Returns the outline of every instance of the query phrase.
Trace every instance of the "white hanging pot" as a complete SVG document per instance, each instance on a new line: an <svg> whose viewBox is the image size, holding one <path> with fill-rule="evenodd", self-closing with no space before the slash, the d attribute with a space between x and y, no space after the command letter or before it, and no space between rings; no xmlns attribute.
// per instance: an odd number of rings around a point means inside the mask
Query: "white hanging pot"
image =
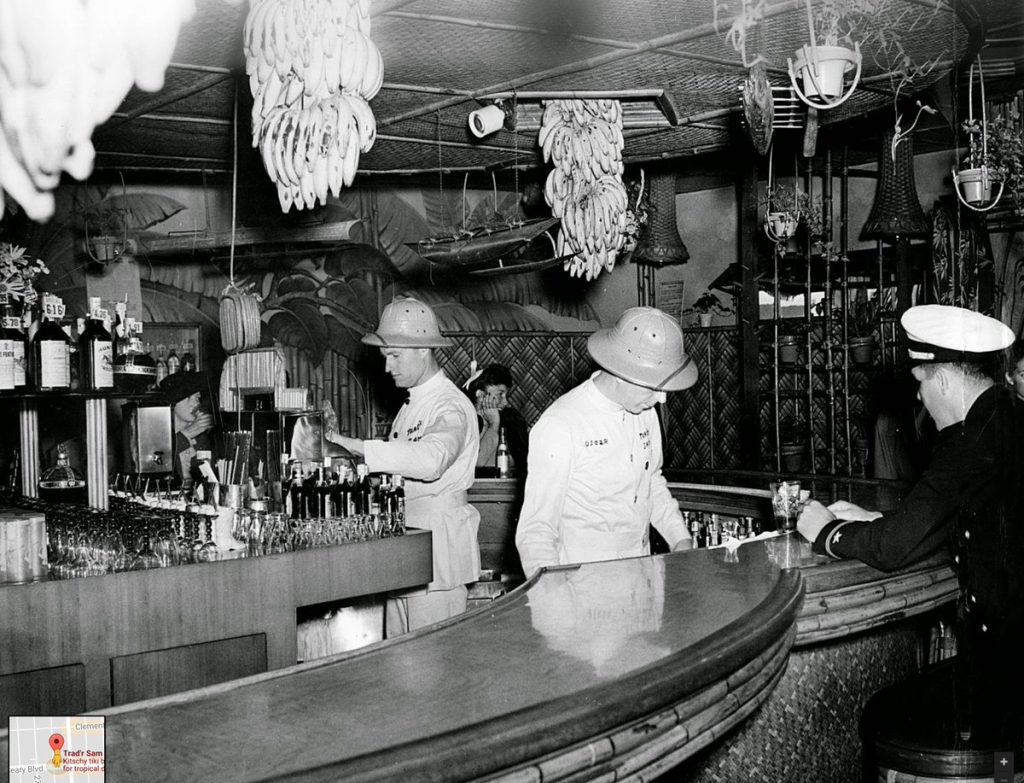
<svg viewBox="0 0 1024 783"><path fill-rule="evenodd" d="M959 200L966 206L976 211L987 211L996 205L1000 199L1003 191L1004 183L998 171L991 170L986 166L982 166L953 172L954 185ZM998 184L998 191L993 199L992 192L994 184Z"/></svg>
<svg viewBox="0 0 1024 783"><path fill-rule="evenodd" d="M784 242L793 236L797 228L799 218L791 213L783 211L771 212L767 214L764 226L766 234L774 243L780 243Z"/></svg>
<svg viewBox="0 0 1024 783"><path fill-rule="evenodd" d="M804 45L796 52L795 59L788 59L789 73L793 89L804 103L818 109L835 108L847 100L853 93L860 79L862 58L858 41L853 50L846 47L820 45L814 46ZM856 71L849 85L845 87L846 75L852 71Z"/></svg>

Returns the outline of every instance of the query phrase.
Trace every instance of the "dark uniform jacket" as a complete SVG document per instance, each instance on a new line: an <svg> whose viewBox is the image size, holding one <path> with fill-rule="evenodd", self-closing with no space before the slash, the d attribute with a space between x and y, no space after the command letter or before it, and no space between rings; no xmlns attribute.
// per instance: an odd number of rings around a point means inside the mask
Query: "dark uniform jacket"
<svg viewBox="0 0 1024 783"><path fill-rule="evenodd" d="M960 584L957 631L961 663L961 682L979 715L972 719L976 725L985 717L1019 713L1024 697L1024 541L1021 506L1024 489L1024 411L1007 389L995 385L977 398L963 422L944 428L937 436L931 463L897 509L872 522L833 521L826 526L814 543L814 551L836 557L855 558L882 570L899 569L944 548L950 553Z"/></svg>

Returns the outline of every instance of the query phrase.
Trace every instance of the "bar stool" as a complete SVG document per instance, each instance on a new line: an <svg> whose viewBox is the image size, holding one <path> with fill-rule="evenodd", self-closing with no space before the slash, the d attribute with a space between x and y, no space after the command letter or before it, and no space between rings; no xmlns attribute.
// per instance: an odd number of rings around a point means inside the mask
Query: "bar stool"
<svg viewBox="0 0 1024 783"><path fill-rule="evenodd" d="M859 728L864 751L864 780L880 783L990 783L994 780L994 760L996 751L1014 752L1013 762L1017 771L1013 778L1014 783L1024 782L1024 756L1019 748L997 748L975 741L962 739L958 731L954 671L955 658L928 667L913 677L880 690L871 697L864 709Z"/></svg>

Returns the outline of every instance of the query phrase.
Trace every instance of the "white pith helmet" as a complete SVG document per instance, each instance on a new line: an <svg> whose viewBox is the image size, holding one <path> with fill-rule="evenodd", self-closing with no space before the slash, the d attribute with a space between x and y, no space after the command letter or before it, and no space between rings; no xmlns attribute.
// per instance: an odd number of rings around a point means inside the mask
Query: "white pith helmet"
<svg viewBox="0 0 1024 783"><path fill-rule="evenodd" d="M401 348L425 348L448 347L453 343L441 334L435 314L429 306L418 300L410 297L393 301L385 307L376 330L362 337L362 342L370 346Z"/></svg>
<svg viewBox="0 0 1024 783"><path fill-rule="evenodd" d="M697 367L684 350L682 330L676 321L660 310L650 307L635 307L625 310L613 327L596 331L589 337L587 345L590 355L606 371L629 382L658 391L676 391L690 388L698 379Z"/></svg>

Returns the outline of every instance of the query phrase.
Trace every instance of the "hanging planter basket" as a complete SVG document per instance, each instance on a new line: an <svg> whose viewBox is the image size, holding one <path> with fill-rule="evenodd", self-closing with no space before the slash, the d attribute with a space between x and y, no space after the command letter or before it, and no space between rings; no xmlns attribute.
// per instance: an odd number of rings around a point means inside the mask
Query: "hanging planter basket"
<svg viewBox="0 0 1024 783"><path fill-rule="evenodd" d="M1003 191L1004 183L1000 173L985 166L953 171L953 177L959 200L967 206L978 211L987 211L996 205L1000 199ZM993 186L998 184L998 190L994 199L992 196Z"/></svg>
<svg viewBox="0 0 1024 783"><path fill-rule="evenodd" d="M1004 186L1003 176L999 171L988 166L989 159L987 145L987 118L983 75L980 54L977 60L981 97L982 117L979 129L981 140L972 138L970 160L973 165L958 172L953 170L954 187L958 200L969 209L979 212L987 212L996 206L1001 198ZM974 128L973 103L973 82L975 64L972 63L969 76L968 115L968 124ZM992 189L998 183L998 191L993 198Z"/></svg>
<svg viewBox="0 0 1024 783"><path fill-rule="evenodd" d="M796 52L795 59L788 59L789 73L793 89L804 103L815 109L829 109L837 107L851 97L860 79L862 59L859 42L851 49L839 46L817 45L804 45ZM848 86L845 85L847 74L853 71L854 75Z"/></svg>
<svg viewBox="0 0 1024 783"><path fill-rule="evenodd" d="M799 215L784 211L769 212L765 217L764 229L766 234L773 243L779 244L785 242L794 236L799 222Z"/></svg>

